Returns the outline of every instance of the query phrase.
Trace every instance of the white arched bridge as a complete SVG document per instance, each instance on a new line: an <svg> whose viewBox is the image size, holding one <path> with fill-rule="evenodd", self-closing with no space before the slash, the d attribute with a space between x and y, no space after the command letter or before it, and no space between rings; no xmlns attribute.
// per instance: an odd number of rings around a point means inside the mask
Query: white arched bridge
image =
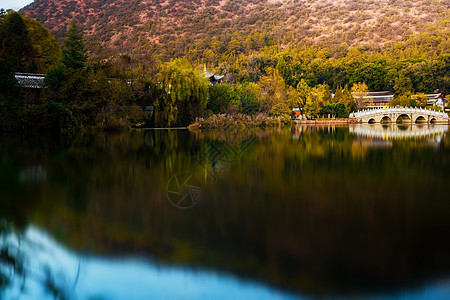
<svg viewBox="0 0 450 300"><path fill-rule="evenodd" d="M356 119L361 123L389 123L393 122L410 123L449 123L449 116L445 112L441 112L429 109L405 107L394 107L390 108L383 108L369 109L363 110L356 112L350 114L350 118Z"/></svg>

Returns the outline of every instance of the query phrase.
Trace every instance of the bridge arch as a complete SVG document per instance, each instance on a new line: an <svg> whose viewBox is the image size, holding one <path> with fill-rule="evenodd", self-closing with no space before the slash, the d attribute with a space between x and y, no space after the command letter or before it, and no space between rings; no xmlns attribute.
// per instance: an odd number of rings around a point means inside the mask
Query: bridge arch
<svg viewBox="0 0 450 300"><path fill-rule="evenodd" d="M418 116L415 121L416 124L426 123L427 121L424 116Z"/></svg>
<svg viewBox="0 0 450 300"><path fill-rule="evenodd" d="M373 118L369 119L368 123L371 124L377 123L375 122L377 121Z"/></svg>
<svg viewBox="0 0 450 300"><path fill-rule="evenodd" d="M411 123L411 117L407 114L402 114L398 116L396 120L396 123Z"/></svg>
<svg viewBox="0 0 450 300"><path fill-rule="evenodd" d="M390 117L389 116L385 116L381 118L380 123L392 123L392 121Z"/></svg>
<svg viewBox="0 0 450 300"><path fill-rule="evenodd" d="M432 119L431 117L430 123L437 123L437 119L433 117Z"/></svg>

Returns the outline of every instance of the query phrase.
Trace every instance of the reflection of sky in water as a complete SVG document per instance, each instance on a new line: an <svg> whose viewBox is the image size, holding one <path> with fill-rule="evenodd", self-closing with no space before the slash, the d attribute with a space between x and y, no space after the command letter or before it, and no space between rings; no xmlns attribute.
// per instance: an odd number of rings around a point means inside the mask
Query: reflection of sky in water
<svg viewBox="0 0 450 300"><path fill-rule="evenodd" d="M136 259L125 259L119 260L91 257L79 257L65 249L36 228L30 228L22 239L20 247L22 254L26 256L27 261L24 266L31 275L27 277L24 292L20 291L23 282L23 278L16 276L12 286L4 292L5 299L16 299L20 295L19 299L54 299L43 287L46 265L50 268L55 284L72 298L77 299L297 299L298 297L278 291L257 283L202 270L197 271L185 268L161 266L148 261ZM9 243L17 244L17 240L9 239Z"/></svg>
<svg viewBox="0 0 450 300"><path fill-rule="evenodd" d="M20 242L21 253L26 257L25 267L28 275L22 292L23 279L16 275L13 280L13 284L3 293L4 299L53 299L52 295L44 289L45 283L45 268L49 267L54 283L72 299L296 299L300 297L278 291L257 283L202 270L194 270L185 268L161 266L151 262L137 259L118 260L92 257L80 257L62 247L45 234L35 228L30 228ZM392 293L373 295L358 295L346 296L342 298L387 299L450 299L450 278L417 288ZM18 240L10 236L8 240L9 244L19 247ZM5 266L0 266L3 271Z"/></svg>

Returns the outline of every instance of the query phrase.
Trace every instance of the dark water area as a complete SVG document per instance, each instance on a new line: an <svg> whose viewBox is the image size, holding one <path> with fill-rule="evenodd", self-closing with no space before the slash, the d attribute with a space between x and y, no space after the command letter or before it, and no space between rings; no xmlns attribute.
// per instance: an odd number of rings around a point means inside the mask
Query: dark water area
<svg viewBox="0 0 450 300"><path fill-rule="evenodd" d="M450 134L446 125L381 125L377 124L346 127L310 127L298 125L291 128L265 130L247 129L195 132L184 130L140 130L117 133L86 133L70 136L0 136L0 299L291 299L316 297L335 298L429 298L442 299L450 297L450 201L448 185L450 181Z"/></svg>

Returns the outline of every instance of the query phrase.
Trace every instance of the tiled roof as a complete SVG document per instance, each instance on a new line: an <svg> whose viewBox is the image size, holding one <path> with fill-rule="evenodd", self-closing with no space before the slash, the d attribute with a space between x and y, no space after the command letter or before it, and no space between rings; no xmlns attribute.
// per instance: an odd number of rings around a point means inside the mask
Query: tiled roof
<svg viewBox="0 0 450 300"><path fill-rule="evenodd" d="M27 88L32 88L37 89L44 88L44 79L46 75L45 74L41 74L21 73L15 73L15 77L18 82L22 87Z"/></svg>

